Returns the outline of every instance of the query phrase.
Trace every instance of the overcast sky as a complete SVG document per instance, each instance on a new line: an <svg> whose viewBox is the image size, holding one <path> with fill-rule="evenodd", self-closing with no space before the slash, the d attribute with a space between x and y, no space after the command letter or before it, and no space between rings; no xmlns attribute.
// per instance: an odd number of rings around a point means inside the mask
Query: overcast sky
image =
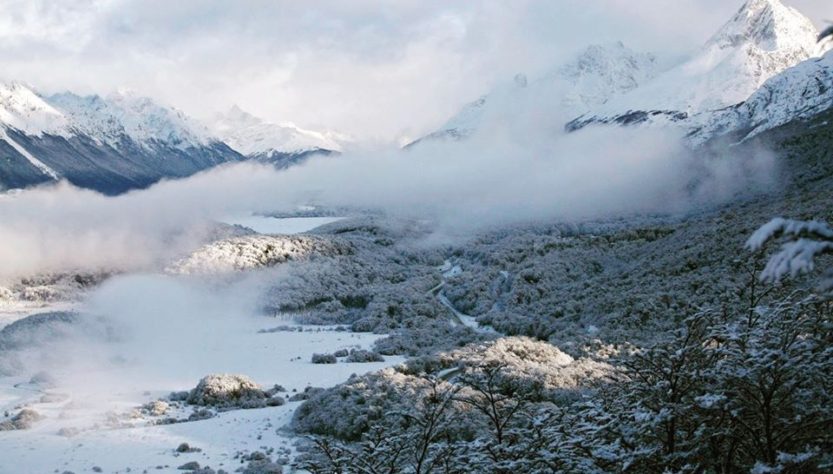
<svg viewBox="0 0 833 474"><path fill-rule="evenodd" d="M438 126L462 105L520 71L535 76L588 44L621 40L633 48L671 57L697 48L741 6L742 0L390 0L0 0L0 79L20 80L47 92L69 89L81 93L106 93L120 87L129 87L201 118L236 104L256 115L276 121L291 121L305 127L338 129L361 139L388 141L416 137ZM793 0L786 2L799 8L818 23L833 15L829 0Z"/></svg>

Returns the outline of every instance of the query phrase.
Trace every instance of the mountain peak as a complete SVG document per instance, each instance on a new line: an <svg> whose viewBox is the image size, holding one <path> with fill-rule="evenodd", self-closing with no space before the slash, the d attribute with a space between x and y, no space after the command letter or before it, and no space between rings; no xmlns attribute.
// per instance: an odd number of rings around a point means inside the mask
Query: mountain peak
<svg viewBox="0 0 833 474"><path fill-rule="evenodd" d="M39 136L44 133L55 134L65 134L67 130L67 121L61 112L48 103L36 92L21 82L0 82L0 128L7 127L19 130L27 134Z"/></svg>
<svg viewBox="0 0 833 474"><path fill-rule="evenodd" d="M511 104L526 100L538 101L555 97L557 101L551 105L560 114L580 114L606 103L613 98L629 92L655 77L657 72L656 58L653 54L633 51L621 41L611 43L589 45L568 62L559 64L542 76L531 80L522 74L517 74L512 81L500 85L487 94L466 105L437 130L407 145L409 147L424 140L456 140L465 139L484 127L492 118L505 116L508 109L517 109Z"/></svg>
<svg viewBox="0 0 833 474"><path fill-rule="evenodd" d="M49 103L54 105L71 123L74 130L115 147L119 146L122 137L126 136L138 143L144 145L154 141L162 141L181 148L196 147L208 144L215 141L202 126L178 110L161 105L149 98L130 90L120 89L103 97L96 95L82 96L69 92L53 95L48 98Z"/></svg>
<svg viewBox="0 0 833 474"><path fill-rule="evenodd" d="M743 102L770 78L791 67L816 55L817 47L817 31L811 21L795 9L786 6L778 0L747 0L728 22L691 58L632 91L598 108L592 115L575 120L567 126L571 129L580 128L588 123L629 123L645 121L678 121L700 113L722 109Z"/></svg>
<svg viewBox="0 0 833 474"><path fill-rule="evenodd" d="M235 103L225 114L218 114L216 118L217 124L221 127L228 127L233 125L246 124L252 126L262 123L264 121L244 110Z"/></svg>
<svg viewBox="0 0 833 474"><path fill-rule="evenodd" d="M346 138L331 132L321 132L303 129L292 124L285 123L279 124L270 122L257 117L234 105L225 114L218 114L208 126L230 146L237 151L247 156L268 156L274 153L298 153L316 150L341 151L340 141Z"/></svg>
<svg viewBox="0 0 833 474"><path fill-rule="evenodd" d="M739 10L708 42L707 46L716 46L721 49L738 47L748 43L766 51L772 51L790 49L805 49L814 44L809 38L814 40L818 33L812 22L796 9L786 6L779 0L748 0Z"/></svg>

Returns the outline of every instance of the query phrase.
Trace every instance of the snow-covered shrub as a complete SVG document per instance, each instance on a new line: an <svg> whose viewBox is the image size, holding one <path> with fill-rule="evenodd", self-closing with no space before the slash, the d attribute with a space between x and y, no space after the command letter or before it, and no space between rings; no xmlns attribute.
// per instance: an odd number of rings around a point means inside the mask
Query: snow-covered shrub
<svg viewBox="0 0 833 474"><path fill-rule="evenodd" d="M360 441L354 444L348 444L331 437L314 437L312 447L295 461L299 468L313 473L334 472L464 472L450 468L452 464L459 466L466 461L455 458L455 451L447 441L466 437L465 431L471 421L461 417L452 407L458 404L455 399L456 388L445 382L434 379L423 379L409 404L396 405L366 432L362 436Z"/></svg>
<svg viewBox="0 0 833 474"><path fill-rule="evenodd" d="M332 354L319 354L317 353L312 355L311 360L312 364L334 364L338 362L336 356Z"/></svg>
<svg viewBox="0 0 833 474"><path fill-rule="evenodd" d="M346 384L323 392L299 409L294 422L296 430L320 435L303 465L319 473L355 462L370 466L396 464L398 471L414 467L403 456L420 440L428 440L427 459L441 459L447 472L554 472L750 472L822 472L833 464L828 448L833 442L833 352L828 345L833 336L833 305L811 298L756 307L751 319L748 312L707 312L685 319L683 329L636 352L619 352L613 360L619 368L593 359L576 359L547 344L522 338L506 338L490 343L473 345L435 357L423 357L396 368L352 379ZM431 398L442 401L440 411L413 410ZM438 422L428 438L420 428L427 418ZM336 420L325 415L335 410L345 415Z"/></svg>
<svg viewBox="0 0 833 474"><path fill-rule="evenodd" d="M85 292L101 283L112 275L112 271L100 271L80 273L72 272L40 274L3 282L3 286L0 286L0 303L22 304L26 305L65 301L75 301L81 298Z"/></svg>
<svg viewBox="0 0 833 474"><path fill-rule="evenodd" d="M358 349L354 349L350 351L350 352L345 361L352 363L363 363L380 362L384 362L384 358L376 352Z"/></svg>
<svg viewBox="0 0 833 474"><path fill-rule="evenodd" d="M68 299L68 295L61 289L51 286L31 286L25 288L20 294L21 299L32 302L54 302Z"/></svg>
<svg viewBox="0 0 833 474"><path fill-rule="evenodd" d="M456 347L461 347L472 342L493 339L495 335L478 333L468 326L453 326L445 319L436 320L421 318L417 318L407 323L407 327L392 330L389 336L374 343L374 350L383 355L395 355L402 354L414 356L433 354L440 350L446 350Z"/></svg>
<svg viewBox="0 0 833 474"><path fill-rule="evenodd" d="M327 256L345 255L352 252L351 247L339 239L329 239L307 235L279 236L249 235L250 236L235 237L210 243L169 266L166 271L177 274L212 274L225 273L269 267L295 260L307 260L320 255Z"/></svg>
<svg viewBox="0 0 833 474"><path fill-rule="evenodd" d="M287 401L284 397L280 396L272 396L266 400L266 405L270 407L274 407L286 405Z"/></svg>
<svg viewBox="0 0 833 474"><path fill-rule="evenodd" d="M385 414L395 407L406 404L425 388L425 383L417 378L402 374L393 369L385 369L379 372L362 376L352 376L347 382L331 389L327 389L313 395L296 411L293 421L293 428L300 432L334 437L345 440L358 440L369 428L371 424L384 418ZM338 412L336 417L331 415Z"/></svg>
<svg viewBox="0 0 833 474"><path fill-rule="evenodd" d="M307 400L316 395L324 391L325 390L319 387L315 387L307 386L302 392L296 393L289 398L289 401L294 402L299 401L303 401Z"/></svg>
<svg viewBox="0 0 833 474"><path fill-rule="evenodd" d="M265 406L268 397L261 387L250 379L242 375L214 374L203 378L193 390L188 393L187 404L220 408L259 408Z"/></svg>
<svg viewBox="0 0 833 474"><path fill-rule="evenodd" d="M293 425L297 431L318 435L315 445L301 465L315 472L325 472L358 463L367 467L392 466L397 470L420 469L440 463L455 467L451 472L479 471L474 463L475 458L490 459L519 442L518 428L526 424L531 410L552 400L564 403L564 392L582 393L599 382L611 370L605 364L573 358L547 343L524 338L506 338L488 343L474 345L436 356L425 356L398 367L363 376L354 376L346 383L313 397L296 412ZM336 410L341 417L329 416Z"/></svg>
<svg viewBox="0 0 833 474"><path fill-rule="evenodd" d="M283 474L283 468L280 464L273 462L267 458L262 460L250 460L247 465L239 470L237 471L243 474Z"/></svg>
<svg viewBox="0 0 833 474"><path fill-rule="evenodd" d="M594 386L610 377L613 370L609 364L590 358L575 359L551 344L524 337L508 337L489 342L470 345L458 350L439 355L440 367L447 368L459 367L464 374L481 376L484 371L489 373L495 383L513 387L517 385L536 385L536 390L541 390L540 397L555 400L565 397L578 396L584 389Z"/></svg>
<svg viewBox="0 0 833 474"><path fill-rule="evenodd" d="M0 431L24 430L30 428L38 421L42 420L43 416L31 409L25 408L12 417L11 419L0 422Z"/></svg>
<svg viewBox="0 0 833 474"><path fill-rule="evenodd" d="M829 375L833 370L833 352L828 345L833 333L833 313L829 304L812 299L789 300L767 308L758 308L753 319L744 313L730 318L721 313L705 313L687 320L686 327L669 340L658 343L624 360L623 379L585 407L585 422L597 424L594 437L583 441L597 452L595 462L646 472L738 472L764 468L774 472L823 472L833 461L826 447L833 443L833 386Z"/></svg>
<svg viewBox="0 0 833 474"><path fill-rule="evenodd" d="M168 413L170 408L170 404L163 400L156 400L148 403L142 406L141 410L145 413L151 416L163 416Z"/></svg>

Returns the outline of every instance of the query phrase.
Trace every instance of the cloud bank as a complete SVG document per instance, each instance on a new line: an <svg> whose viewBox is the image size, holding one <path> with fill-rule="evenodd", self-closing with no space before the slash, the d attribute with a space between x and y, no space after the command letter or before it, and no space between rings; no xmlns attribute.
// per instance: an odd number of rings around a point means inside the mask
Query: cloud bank
<svg viewBox="0 0 833 474"><path fill-rule="evenodd" d="M292 0L178 0L0 0L0 58L3 79L28 82L50 93L70 89L83 93L106 93L124 85L201 117L237 104L261 117L277 121L293 121L303 126L338 129L364 140L392 141L418 137L438 126L462 106L518 72L534 77L589 44L622 40L633 48L672 57L699 47L742 4L741 0L677 0L672 8L663 0L540 0L447 2L439 0L403 0L398 2L322 0L299 2ZM833 15L826 0L793 0L789 2L817 21Z"/></svg>
<svg viewBox="0 0 833 474"><path fill-rule="evenodd" d="M749 158L731 157L711 162L684 149L677 136L668 131L632 128L590 128L571 135L534 125L510 114L508 123L486 125L481 133L462 143L429 143L408 151L396 150L365 152L316 159L282 172L267 166L248 163L219 168L179 181L163 182L147 190L133 192L117 197L107 197L64 184L0 196L0 278L77 269L155 269L194 249L210 231L212 222L230 216L293 210L302 205L375 209L395 215L430 221L441 236L464 237L491 227L541 220L573 221L645 214L683 212L701 204L719 201L741 188L765 182L771 175L771 156L764 152Z"/></svg>

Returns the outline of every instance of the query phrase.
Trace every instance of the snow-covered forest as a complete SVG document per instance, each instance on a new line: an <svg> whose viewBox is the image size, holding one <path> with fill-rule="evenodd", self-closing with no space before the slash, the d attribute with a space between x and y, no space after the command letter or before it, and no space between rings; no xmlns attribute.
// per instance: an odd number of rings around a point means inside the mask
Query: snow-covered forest
<svg viewBox="0 0 833 474"><path fill-rule="evenodd" d="M0 473L283 473L833 473L833 30L821 20L831 7L821 0L681 0L672 8L660 1L385 2L208 2L0 0L0 285Z"/></svg>

